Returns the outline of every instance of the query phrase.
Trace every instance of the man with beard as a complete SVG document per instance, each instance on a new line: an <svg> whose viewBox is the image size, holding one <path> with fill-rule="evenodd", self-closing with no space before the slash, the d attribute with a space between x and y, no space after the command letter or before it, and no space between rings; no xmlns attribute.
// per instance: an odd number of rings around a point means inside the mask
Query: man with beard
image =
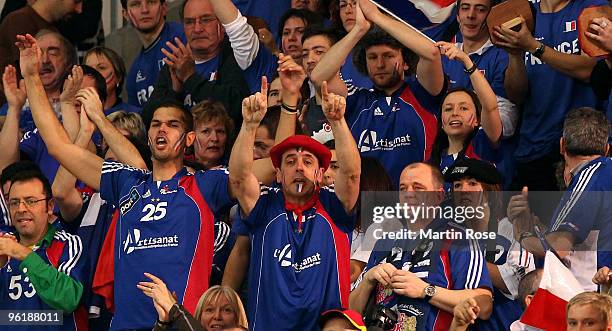
<svg viewBox="0 0 612 331"><path fill-rule="evenodd" d="M117 162L105 161L88 151L71 143L49 106L39 75L40 51L35 39L27 35L19 36L20 62L35 121L51 155L79 179L100 193L101 198L120 209L115 232L110 232L112 247L107 253L115 252L121 256L114 260L114 274L121 279L114 282L114 304L117 308L112 323L112 329L138 329L151 328L157 315L152 303L137 287L138 282L146 281L143 273L154 271L166 283L171 292L177 292L178 300L193 314L199 297L207 290L212 266L214 238L214 215L234 205L229 189L227 171L223 169L209 170L205 172L189 173L183 165L184 149L194 143L195 136L191 114L179 104L169 102L161 105L152 113L153 119L147 135L152 154L152 172L134 168Z"/></svg>
<svg viewBox="0 0 612 331"><path fill-rule="evenodd" d="M73 45L65 38L56 31L44 29L38 32L35 37L42 51L42 55L40 69L40 76L46 93L58 117L60 116L60 94L64 80L70 71L73 65L77 64L77 56ZM19 123L20 129L24 132L34 130L35 127L27 101L21 112ZM5 103L0 109L0 114L3 123L8 112L9 104Z"/></svg>
<svg viewBox="0 0 612 331"><path fill-rule="evenodd" d="M126 88L128 95L128 103L135 106L142 107L149 100L159 73L165 63L163 61L164 55L161 50L168 41L173 41L176 36L184 40L184 33L181 25L174 22L166 22L167 4L165 0L121 0L124 18L130 22L135 29L143 46L140 52L134 60L129 70L126 82Z"/></svg>
<svg viewBox="0 0 612 331"><path fill-rule="evenodd" d="M57 32L57 30L53 24L76 13L81 13L82 9L82 0L40 0L11 13L3 20L0 26L0 69L3 70L9 64L16 66L19 55L18 49L15 47L16 35L21 34L28 34L35 35L40 31L44 29L51 30ZM3 94L0 92L0 105L6 101Z"/></svg>
<svg viewBox="0 0 612 331"><path fill-rule="evenodd" d="M392 179L393 184L397 187L402 169L410 163L429 160L437 129L436 115L439 109L439 97L445 89L445 82L439 50L431 42L414 30L410 29L400 22L384 14L369 0L362 0L356 10L356 26L342 39L330 48L310 75L311 81L317 86L336 75L351 50L357 45L353 60L360 71L368 74L374 85L374 91L363 89L352 92L347 99L347 120L361 155L376 158L381 162ZM374 29L369 32L372 23L384 30ZM413 59L418 55L418 66Z"/></svg>
<svg viewBox="0 0 612 331"><path fill-rule="evenodd" d="M277 181L281 184L270 187L261 186L253 172L253 145L259 124L266 112L267 82L263 81L261 92L243 100L243 124L230 158L230 184L239 201L241 218L234 223L234 231L241 235L249 234L251 238L252 252L249 274L249 293L248 312L251 330L318 330L317 320L320 314L329 309L347 306L350 288L349 239L355 220L353 213L359 194L360 166L359 156L344 117L345 101L343 97L328 92L326 82L322 85L323 110L331 126L337 142L337 154L340 167L336 176L335 187L318 187L329 164L332 155L325 146L306 136L300 135L289 137L271 149L270 155L277 172Z"/></svg>

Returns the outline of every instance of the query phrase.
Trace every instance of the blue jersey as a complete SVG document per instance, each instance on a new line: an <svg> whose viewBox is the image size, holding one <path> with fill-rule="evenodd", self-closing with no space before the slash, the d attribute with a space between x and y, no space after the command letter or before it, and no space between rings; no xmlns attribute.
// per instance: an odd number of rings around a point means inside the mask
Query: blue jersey
<svg viewBox="0 0 612 331"><path fill-rule="evenodd" d="M20 268L21 261L10 258L8 263L0 268L0 310L54 310L51 306L44 302L37 293L36 286L47 287L50 284L32 284L26 268ZM83 254L83 247L81 239L77 236L69 234L63 231L56 230L50 226L48 231L53 231L52 240L48 242L42 239L40 247L34 247L34 252L47 264L52 266L62 273L81 283L86 276L83 266L86 258ZM63 315L63 325L47 326L43 330L87 330L87 312L81 307L74 312ZM33 326L11 326L9 330L31 330Z"/></svg>
<svg viewBox="0 0 612 331"><path fill-rule="evenodd" d="M59 162L50 155L44 142L37 129L33 129L35 130L26 132L20 142L20 151L26 155L33 162L38 166L50 183L53 183L56 174L59 167Z"/></svg>
<svg viewBox="0 0 612 331"><path fill-rule="evenodd" d="M519 319L524 310L518 300L518 288L520 279L526 274L535 269L534 259L533 255L523 248L514 237L513 225L506 217L498 223L495 252L495 264L504 283L510 293L504 293L496 287L493 293L493 312L488 320L477 320L476 330L489 330L493 331L502 330L509 330L511 324L515 321ZM486 247L487 242L483 240L480 243L480 248L489 250L492 248Z"/></svg>
<svg viewBox="0 0 612 331"><path fill-rule="evenodd" d="M220 61L220 52L215 57L203 62L195 62L195 68L196 74L211 82L217 80L218 72ZM185 94L184 105L189 108L193 107L196 103L193 99L190 91L185 90Z"/></svg>
<svg viewBox="0 0 612 331"><path fill-rule="evenodd" d="M104 114L107 116L117 111L123 111L127 113L136 113L140 114L142 110L141 108L124 102L120 99L119 99L117 103L113 106L110 108L104 110Z"/></svg>
<svg viewBox="0 0 612 331"><path fill-rule="evenodd" d="M350 234L354 226L355 218L347 214L332 189L325 187L320 190L319 200L314 207L303 212L302 232L299 232L295 214L286 212L283 192L279 187L262 187L260 197L247 219L238 219L232 228L237 234L250 236L252 246L249 273L249 288L248 313L250 330L319 330L318 319L321 313L329 309L348 306L348 297L350 290Z"/></svg>
<svg viewBox="0 0 612 331"><path fill-rule="evenodd" d="M272 76L277 75L278 59L271 53L268 50L262 43L260 43L258 52L252 63L244 70L244 78L248 85L252 94L260 91L261 83L261 77L266 75L270 84L272 81Z"/></svg>
<svg viewBox="0 0 612 331"><path fill-rule="evenodd" d="M179 300L190 312L194 312L198 300L207 288L212 265L214 241L214 214L230 207L233 203L229 196L227 170L221 169L191 174L184 168L168 181L154 181L151 173L114 162L105 162L102 169L100 192L102 198L119 209L120 213L116 227L114 281L114 295L116 310L111 329L150 328L157 316L151 299L145 296L135 285L141 281L148 281L143 272L153 273L164 281L171 292L176 292Z"/></svg>
<svg viewBox="0 0 612 331"><path fill-rule="evenodd" d="M358 90L351 95L347 97L346 118L358 148L362 157L373 157L379 160L391 178L394 185L399 188L399 179L401 172L408 164L428 160L437 132L437 120L436 115L439 109L440 98L431 96L415 79L411 79L391 96L387 97L383 92L378 90L370 91L363 89Z"/></svg>
<svg viewBox="0 0 612 331"><path fill-rule="evenodd" d="M563 121L568 111L575 108L587 106L592 107L596 106L596 97L589 84L581 82L554 69L531 54L526 52L525 56L526 70L529 88L523 108L522 124L520 130L520 137L517 149L515 153L517 160L525 162L539 158L551 152L558 143L562 133ZM571 1L562 9L555 13L542 13L539 3L535 5L535 20L536 24L534 35L537 40L563 53L579 55L581 51L579 46L577 25L578 17L585 7L600 5L607 5L607 1L597 0L586 0L582 1Z"/></svg>
<svg viewBox="0 0 612 331"><path fill-rule="evenodd" d="M501 160L501 156L497 146L492 143L482 128L480 126L474 136L469 142L464 154L462 157L486 161L491 163L495 163ZM443 154L440 159L440 171L444 174L456 162L459 155L457 154ZM450 192L453 183L445 183L445 191Z"/></svg>
<svg viewBox="0 0 612 331"><path fill-rule="evenodd" d="M490 277L486 267L484 255L476 240L466 238L464 228L452 222L438 219L430 223L424 230L440 233L448 231L462 236L458 237L435 240L422 240L418 243L414 240L399 241L387 240L379 240L373 250L364 273L381 263L391 263L398 269L409 271L429 284L443 288L454 290L485 288L492 289ZM375 297L375 303L396 310L398 314L398 322L393 330L408 330L408 326L412 323L416 323L416 330L448 330L453 318L453 314L439 309L422 299L413 299L397 294L390 289L378 284L372 293ZM427 247L420 253L416 252L417 245L421 247Z"/></svg>
<svg viewBox="0 0 612 331"><path fill-rule="evenodd" d="M506 97L504 83L505 71L508 65L508 56L506 52L496 47L489 40L478 50L468 55L472 61L484 75L494 92L497 96ZM442 57L442 61L444 72L449 77L449 88L461 87L474 90L469 75L464 70L464 66L460 61L450 60L446 57ZM462 44L457 44L458 49L462 49Z"/></svg>
<svg viewBox="0 0 612 331"><path fill-rule="evenodd" d="M344 63L340 69L340 73L341 77L347 86L348 87L369 89L373 87L373 83L367 74L365 75L358 71L353 62L353 55L351 51L346 59Z"/></svg>
<svg viewBox="0 0 612 331"><path fill-rule="evenodd" d="M243 15L248 16L255 16L264 19L268 25L274 37L280 36L278 29L281 17L287 10L291 8L291 3L288 1L264 0L231 0L234 4Z"/></svg>
<svg viewBox="0 0 612 331"><path fill-rule="evenodd" d="M574 238L574 249L571 267L573 273L586 290L594 286L590 280L599 268L612 265L612 211L609 206L612 196L612 158L599 157L583 165L574 175L554 214L550 228L551 231L566 231L572 234Z"/></svg>
<svg viewBox="0 0 612 331"><path fill-rule="evenodd" d="M160 49L167 47L165 42L170 41L175 45L174 38L178 37L185 43L185 37L182 25L175 22L166 22L162 30L156 40L147 48L143 48L134 60L129 70L126 80L126 88L128 96L128 103L138 107L143 107L148 100L152 92L159 73L164 64L163 59L165 56Z"/></svg>
<svg viewBox="0 0 612 331"><path fill-rule="evenodd" d="M32 131L36 128L29 104L26 99L26 103L23 107L20 116L19 122L19 126L22 132ZM61 117L60 106L59 102L52 102L51 105L55 112L59 120L61 121ZM8 103L5 103L0 109L0 116L6 116L8 112Z"/></svg>

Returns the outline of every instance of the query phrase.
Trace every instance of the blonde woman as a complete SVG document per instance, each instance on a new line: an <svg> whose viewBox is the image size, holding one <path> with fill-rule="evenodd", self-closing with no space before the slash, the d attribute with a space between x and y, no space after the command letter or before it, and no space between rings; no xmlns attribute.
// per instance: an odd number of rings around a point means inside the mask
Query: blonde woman
<svg viewBox="0 0 612 331"><path fill-rule="evenodd" d="M195 318L181 305L177 303L175 296L168 290L165 283L157 277L148 273L144 273L152 282L140 282L137 286L146 295L153 299L154 306L158 314L158 318L155 324L154 331L173 330L203 330L208 331L212 330L243 329L248 329L248 324L245 311L242 303L236 292L231 288L224 286L214 286L208 289L200 298L196 308Z"/></svg>

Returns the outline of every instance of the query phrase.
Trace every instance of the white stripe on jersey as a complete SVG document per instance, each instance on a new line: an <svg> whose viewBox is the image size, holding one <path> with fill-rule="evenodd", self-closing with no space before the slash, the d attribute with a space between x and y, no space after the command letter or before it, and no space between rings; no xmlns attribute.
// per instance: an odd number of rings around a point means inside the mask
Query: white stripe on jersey
<svg viewBox="0 0 612 331"><path fill-rule="evenodd" d="M111 161L105 161L103 164L101 173L108 173L117 171L122 170L135 171L140 172L144 174L148 174L151 171L136 168L122 163Z"/></svg>
<svg viewBox="0 0 612 331"><path fill-rule="evenodd" d="M230 227L227 223L220 221L215 223L214 227L215 229L214 254L220 251L225 245L230 235Z"/></svg>
<svg viewBox="0 0 612 331"><path fill-rule="evenodd" d="M55 232L54 238L66 242L68 246L69 250L69 255L68 260L61 263L58 267L58 271L69 275L81 256L83 249L81 238L75 235L69 234L62 230Z"/></svg>
<svg viewBox="0 0 612 331"><path fill-rule="evenodd" d="M552 232L558 229L558 228L565 219L575 204L580 198L585 188L588 184L593 175L596 171L601 165L601 162L597 162L597 163L590 166L586 169L582 171L579 177L578 182L572 191L570 198L565 204L556 219L551 228Z"/></svg>
<svg viewBox="0 0 612 331"><path fill-rule="evenodd" d="M470 261L464 289L472 289L477 287L481 277L483 264L483 257L478 244L475 240L469 238Z"/></svg>

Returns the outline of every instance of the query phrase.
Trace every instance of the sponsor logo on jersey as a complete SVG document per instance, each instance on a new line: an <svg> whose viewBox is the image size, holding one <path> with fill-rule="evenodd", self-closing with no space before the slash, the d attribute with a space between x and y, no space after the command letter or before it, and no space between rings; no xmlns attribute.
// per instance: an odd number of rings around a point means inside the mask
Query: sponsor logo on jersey
<svg viewBox="0 0 612 331"><path fill-rule="evenodd" d="M411 136L408 134L396 137L390 139L384 138L379 139L376 131L366 129L361 132L358 142L358 148L360 152L377 151L381 150L384 151L391 151L398 147L411 146Z"/></svg>
<svg viewBox="0 0 612 331"><path fill-rule="evenodd" d="M158 65L158 70L161 70L162 68L165 64L166 63L162 60L164 59L160 60L159 59L157 63Z"/></svg>
<svg viewBox="0 0 612 331"><path fill-rule="evenodd" d="M374 116L383 116L384 114L379 107L377 107L374 112Z"/></svg>
<svg viewBox="0 0 612 331"><path fill-rule="evenodd" d="M142 198L145 199L150 197L151 195L151 190L150 192L149 188L145 194L143 194Z"/></svg>
<svg viewBox="0 0 612 331"><path fill-rule="evenodd" d="M136 189L132 189L130 192L129 197L125 202L120 204L120 211L122 215L124 215L128 212L129 212L136 202L140 199L140 195Z"/></svg>
<svg viewBox="0 0 612 331"><path fill-rule="evenodd" d="M178 191L176 190L170 190L170 189L167 185L161 188L163 189L160 189L160 193L165 195L166 194L170 194L175 193Z"/></svg>
<svg viewBox="0 0 612 331"><path fill-rule="evenodd" d="M573 21L565 22L564 32L569 32L576 31L577 27L576 26L576 20L571 20Z"/></svg>
<svg viewBox="0 0 612 331"><path fill-rule="evenodd" d="M140 229L133 229L132 231L128 231L128 234L125 241L123 243L123 248L127 255L137 250L150 249L160 248L175 247L179 247L179 240L178 235L168 236L146 237L142 238Z"/></svg>
<svg viewBox="0 0 612 331"><path fill-rule="evenodd" d="M140 70L137 72L136 79L136 83L138 83L146 80L146 79L145 75L144 77L141 71Z"/></svg>
<svg viewBox="0 0 612 331"><path fill-rule="evenodd" d="M282 249L275 249L273 254L274 258L278 261L281 267L293 267L294 271L298 273L304 270L315 266L321 264L321 256L318 252L310 256L305 258L300 262L293 262L291 248L290 244L286 244Z"/></svg>

